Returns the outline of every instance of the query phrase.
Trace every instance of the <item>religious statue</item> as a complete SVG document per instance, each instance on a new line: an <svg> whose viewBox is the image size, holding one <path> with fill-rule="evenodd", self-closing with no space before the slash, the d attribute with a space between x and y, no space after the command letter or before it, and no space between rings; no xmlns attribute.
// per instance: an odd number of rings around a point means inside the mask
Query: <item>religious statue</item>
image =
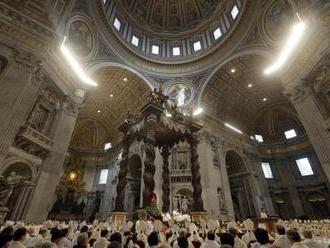
<svg viewBox="0 0 330 248"><path fill-rule="evenodd" d="M13 195L15 187L25 181L29 180L29 177L25 177L23 176L17 175L15 171L12 171L8 177L6 178L2 176L0 176L0 206L3 206L1 207L7 206L9 200Z"/></svg>
<svg viewBox="0 0 330 248"><path fill-rule="evenodd" d="M188 204L189 204L188 200L186 196L184 196L181 203L181 209L182 213L186 214L187 212L188 214Z"/></svg>
<svg viewBox="0 0 330 248"><path fill-rule="evenodd" d="M157 197L155 193L153 192L151 192L148 197L148 205L145 209L145 211L147 214L149 219L154 220L162 220L162 214L158 208L157 207Z"/></svg>
<svg viewBox="0 0 330 248"><path fill-rule="evenodd" d="M314 86L314 87L317 92L321 92L322 90L323 89L330 84L330 71L328 67L326 66L322 66L317 75L315 79Z"/></svg>

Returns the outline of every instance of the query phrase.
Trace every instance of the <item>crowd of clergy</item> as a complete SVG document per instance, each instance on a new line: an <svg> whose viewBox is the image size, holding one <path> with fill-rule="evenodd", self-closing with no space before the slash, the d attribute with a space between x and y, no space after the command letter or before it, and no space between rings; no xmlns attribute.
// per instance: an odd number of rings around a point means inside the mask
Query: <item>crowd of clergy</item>
<svg viewBox="0 0 330 248"><path fill-rule="evenodd" d="M256 227L252 221L248 219L241 223L231 222L225 224L220 222L212 220L200 222L198 226L188 221L179 225L173 221L137 221L134 225L131 221L126 222L122 225L118 226L110 221L104 222L95 221L89 225L84 222L80 223L72 221L68 223L52 221L47 221L41 225L24 224L23 222L16 222L8 221L1 226L0 241L0 248L113 248L160 248L164 247L183 248L282 248L330 248L330 220L314 221L300 221L296 220L286 221L279 220L275 225L275 232L268 232L264 226L260 225Z"/></svg>

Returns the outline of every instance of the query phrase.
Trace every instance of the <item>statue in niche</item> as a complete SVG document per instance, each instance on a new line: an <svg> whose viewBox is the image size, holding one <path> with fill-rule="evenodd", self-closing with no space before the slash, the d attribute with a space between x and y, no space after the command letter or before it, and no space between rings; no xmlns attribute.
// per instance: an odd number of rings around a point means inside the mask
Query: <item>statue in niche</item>
<svg viewBox="0 0 330 248"><path fill-rule="evenodd" d="M322 66L315 78L314 87L317 92L321 92L323 88L330 84L330 68L329 70L328 66L324 65L325 66Z"/></svg>
<svg viewBox="0 0 330 248"><path fill-rule="evenodd" d="M217 195L219 200L220 212L223 213L227 213L227 210L225 202L225 198L224 193L222 189L223 188L218 187L217 190Z"/></svg>
<svg viewBox="0 0 330 248"><path fill-rule="evenodd" d="M181 210L183 214L189 213L188 212L188 207L189 203L187 198L184 194L184 196L181 203Z"/></svg>
<svg viewBox="0 0 330 248"><path fill-rule="evenodd" d="M4 176L0 176L0 207L5 208L10 212L14 208L21 191L19 187L20 186L26 181L30 181L30 177L29 176L25 176L17 175L15 171L12 171L6 179Z"/></svg>
<svg viewBox="0 0 330 248"><path fill-rule="evenodd" d="M29 121L31 127L39 132L43 132L47 122L49 115L49 111L40 104L37 104L34 109L32 113L31 117Z"/></svg>

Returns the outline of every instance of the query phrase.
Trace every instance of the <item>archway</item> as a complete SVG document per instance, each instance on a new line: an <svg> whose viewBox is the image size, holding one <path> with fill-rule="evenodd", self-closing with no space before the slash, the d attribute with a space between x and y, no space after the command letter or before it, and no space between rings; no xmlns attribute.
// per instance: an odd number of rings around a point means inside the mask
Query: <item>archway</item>
<svg viewBox="0 0 330 248"><path fill-rule="evenodd" d="M143 202L143 199L141 199L141 192L142 166L142 162L139 155L135 154L129 158L127 167L128 167L127 177L126 175L127 182L125 198L125 205L126 211L132 214L133 214L137 211L136 210L140 208Z"/></svg>
<svg viewBox="0 0 330 248"><path fill-rule="evenodd" d="M318 192L313 192L308 195L307 200L311 209L311 213L313 218L320 219L328 218L330 215L329 209L327 204L327 200L325 196L322 194Z"/></svg>
<svg viewBox="0 0 330 248"><path fill-rule="evenodd" d="M178 211L182 213L187 214L193 209L193 193L190 189L184 188L182 188L178 190L177 191L173 196L172 203L172 209L176 211Z"/></svg>
<svg viewBox="0 0 330 248"><path fill-rule="evenodd" d="M245 219L251 216L255 215L254 207L253 205L251 189L249 181L249 173L248 173L243 160L237 152L233 150L229 150L226 154L225 160L229 181L234 210L235 218L238 219Z"/></svg>
<svg viewBox="0 0 330 248"><path fill-rule="evenodd" d="M23 162L17 162L7 166L4 170L1 175L1 179L2 183L6 185L6 191L1 193L1 198L2 204L7 207L9 211L6 217L8 219L15 220L19 220L23 218L33 189L32 181L34 176L30 165Z"/></svg>

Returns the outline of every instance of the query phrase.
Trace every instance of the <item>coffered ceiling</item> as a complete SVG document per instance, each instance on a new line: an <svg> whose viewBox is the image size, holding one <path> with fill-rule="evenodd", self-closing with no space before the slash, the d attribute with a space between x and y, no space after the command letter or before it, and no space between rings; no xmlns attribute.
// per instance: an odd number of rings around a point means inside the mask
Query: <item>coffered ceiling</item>
<svg viewBox="0 0 330 248"><path fill-rule="evenodd" d="M98 150L103 149L105 142L115 142L118 138L118 128L123 122L127 116L127 112L134 113L138 112L145 103L150 93L150 88L143 80L133 73L121 68L111 67L106 67L95 72L93 78L98 82L98 86L87 94L86 100L79 114L71 143L72 146L81 148L83 149L93 143L94 150Z"/></svg>
<svg viewBox="0 0 330 248"><path fill-rule="evenodd" d="M280 79L277 77L264 75L262 70L271 62L263 57L255 55L246 55L232 60L220 68L211 79L208 83L202 95L202 104L205 110L218 118L235 126L243 131L248 132L252 128L254 120L261 112L265 108L274 104L282 102L287 102L286 98L283 94Z"/></svg>

